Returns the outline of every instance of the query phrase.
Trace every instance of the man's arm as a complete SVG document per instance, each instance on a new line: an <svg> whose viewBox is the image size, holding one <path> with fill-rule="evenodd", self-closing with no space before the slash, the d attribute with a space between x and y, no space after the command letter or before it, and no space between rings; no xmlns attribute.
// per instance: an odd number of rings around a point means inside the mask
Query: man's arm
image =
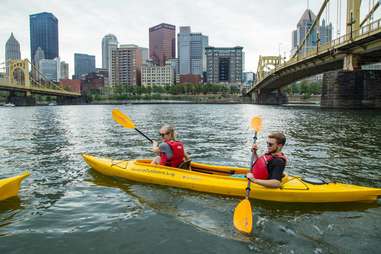
<svg viewBox="0 0 381 254"><path fill-rule="evenodd" d="M274 188L279 188L281 185L281 181L283 174L284 169L285 167L285 163L282 159L278 158L276 158L269 162L268 166L270 169L269 175L269 179L264 180L260 179L255 179L252 173L248 173L247 176L252 182L261 185L265 187Z"/></svg>
<svg viewBox="0 0 381 254"><path fill-rule="evenodd" d="M190 156L185 150L184 152L184 156L185 160L190 160Z"/></svg>
<svg viewBox="0 0 381 254"><path fill-rule="evenodd" d="M281 186L281 182L278 180L274 179L270 179L266 180L258 179L254 178L253 174L251 173L247 173L246 177L252 182L263 186L265 187L274 188L279 188Z"/></svg>
<svg viewBox="0 0 381 254"><path fill-rule="evenodd" d="M252 182L263 186L265 187L274 188L279 188L281 186L281 182L279 180L273 179L265 180L257 179L253 178Z"/></svg>
<svg viewBox="0 0 381 254"><path fill-rule="evenodd" d="M252 153L252 163L255 163L258 158L257 152L258 148L257 144L253 144L251 149ZM252 164L251 167L253 166Z"/></svg>

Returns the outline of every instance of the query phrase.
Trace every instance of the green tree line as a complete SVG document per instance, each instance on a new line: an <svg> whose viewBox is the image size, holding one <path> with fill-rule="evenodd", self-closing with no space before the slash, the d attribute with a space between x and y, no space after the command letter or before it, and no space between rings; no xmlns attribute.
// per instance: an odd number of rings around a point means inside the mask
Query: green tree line
<svg viewBox="0 0 381 254"><path fill-rule="evenodd" d="M320 95L321 93L321 83L319 82L309 82L305 80L302 80L304 81L293 83L294 84L288 86L287 89L287 93L290 95L303 95L304 98L308 98L312 96L310 95Z"/></svg>
<svg viewBox="0 0 381 254"><path fill-rule="evenodd" d="M185 95L189 96L194 95L217 95L239 95L240 91L239 87L235 86L231 86L219 84L176 84L178 85L158 86L137 86L123 85L105 86L104 88L97 90L91 90L86 94L96 100L103 99L159 99L163 96L160 95Z"/></svg>

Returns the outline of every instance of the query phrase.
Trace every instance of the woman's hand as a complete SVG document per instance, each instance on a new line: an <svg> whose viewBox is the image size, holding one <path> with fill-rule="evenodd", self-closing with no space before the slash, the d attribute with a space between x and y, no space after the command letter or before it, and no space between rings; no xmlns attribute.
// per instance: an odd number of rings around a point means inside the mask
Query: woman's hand
<svg viewBox="0 0 381 254"><path fill-rule="evenodd" d="M152 151L155 153L160 153L160 148L159 150L158 143L155 141L153 141L152 146Z"/></svg>

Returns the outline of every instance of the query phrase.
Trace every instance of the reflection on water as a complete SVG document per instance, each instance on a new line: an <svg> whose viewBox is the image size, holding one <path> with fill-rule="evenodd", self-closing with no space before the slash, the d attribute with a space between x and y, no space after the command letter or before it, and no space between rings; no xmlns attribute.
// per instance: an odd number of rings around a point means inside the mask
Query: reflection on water
<svg viewBox="0 0 381 254"><path fill-rule="evenodd" d="M173 251L178 247L184 252L216 252L210 246L223 246L217 252L312 253L377 253L380 247L381 217L380 203L335 205L324 206L318 205L284 204L259 201L253 201L254 231L252 235L245 236L235 231L232 225L233 210L240 199L159 186L143 184L102 176L89 169L79 154L85 152L117 159L131 159L152 157L149 143L135 131L121 127L111 119L112 106L66 106L62 107L17 107L10 109L0 109L0 176L4 177L14 175L26 169L31 170L31 176L23 182L19 198L0 203L0 253L7 253L16 242L25 243L17 248L19 253L27 253L31 244L35 253L56 252L70 245L74 250L87 252L105 250L116 252L123 250L134 253L143 253L153 246L165 253ZM259 134L259 144L263 152L267 132L275 130L284 130L288 140L284 151L289 157L288 173L298 175L326 178L330 180L376 187L381 187L380 155L381 139L381 113L374 111L340 111L248 105L133 105L121 108L135 121L137 127L152 138L159 139L158 130L163 123L175 124L178 134L178 138L184 142L194 161L225 165L246 167L249 161L252 136L248 123L251 116L262 115L264 128ZM191 246L192 240L194 244L189 250L179 246ZM50 244L43 244L44 239L51 239ZM100 241L98 235L110 243ZM144 235L144 241L135 237ZM82 239L86 247L81 246L81 241L76 239ZM176 244L170 239L177 239Z"/></svg>

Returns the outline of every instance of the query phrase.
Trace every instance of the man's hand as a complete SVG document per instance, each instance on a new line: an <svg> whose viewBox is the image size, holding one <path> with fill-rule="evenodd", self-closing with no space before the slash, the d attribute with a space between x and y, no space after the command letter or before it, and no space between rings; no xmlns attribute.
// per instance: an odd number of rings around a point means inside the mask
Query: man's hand
<svg viewBox="0 0 381 254"><path fill-rule="evenodd" d="M246 177L252 181L253 182L255 182L256 179L255 179L253 174L251 173L247 173Z"/></svg>

